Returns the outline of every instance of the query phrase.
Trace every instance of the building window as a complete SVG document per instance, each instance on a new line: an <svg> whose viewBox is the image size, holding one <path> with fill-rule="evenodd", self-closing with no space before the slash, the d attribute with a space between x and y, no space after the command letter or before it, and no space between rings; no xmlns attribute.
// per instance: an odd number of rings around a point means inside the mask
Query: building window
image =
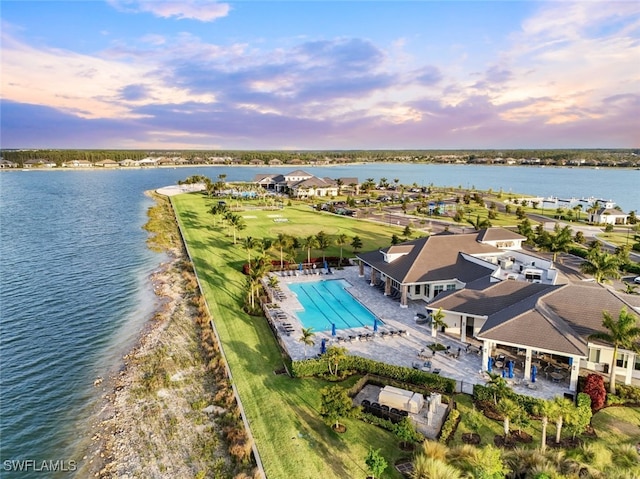
<svg viewBox="0 0 640 479"><path fill-rule="evenodd" d="M415 285L414 292L414 294L418 295L421 294L421 285Z"/></svg>
<svg viewBox="0 0 640 479"><path fill-rule="evenodd" d="M449 291L456 290L456 285L454 284L450 284L446 286L446 290Z"/></svg>
<svg viewBox="0 0 640 479"><path fill-rule="evenodd" d="M616 366L622 368L627 368L628 361L628 357L629 355L625 353L618 353L616 359Z"/></svg>
<svg viewBox="0 0 640 479"><path fill-rule="evenodd" d="M439 294L445 290L445 289L444 285L435 285L433 288L433 296L435 297Z"/></svg>
<svg viewBox="0 0 640 479"><path fill-rule="evenodd" d="M634 370L639 371L640 371L640 354L636 354L635 357Z"/></svg>
<svg viewBox="0 0 640 479"><path fill-rule="evenodd" d="M600 361L600 349L590 348L589 353L589 362L595 363L599 363Z"/></svg>

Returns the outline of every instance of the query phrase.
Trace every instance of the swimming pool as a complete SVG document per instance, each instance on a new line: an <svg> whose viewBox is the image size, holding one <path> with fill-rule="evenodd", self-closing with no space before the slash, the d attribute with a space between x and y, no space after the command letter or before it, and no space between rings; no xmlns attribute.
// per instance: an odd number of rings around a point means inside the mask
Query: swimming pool
<svg viewBox="0 0 640 479"><path fill-rule="evenodd" d="M347 292L345 288L349 283L341 279L335 280L324 280L308 283L297 283L288 285L290 290L295 293L304 310L295 313L305 328L311 327L315 331L322 331L331 330L334 323L336 329L345 329L363 327L367 326L373 328L376 317L373 313ZM379 318L378 322L382 324Z"/></svg>

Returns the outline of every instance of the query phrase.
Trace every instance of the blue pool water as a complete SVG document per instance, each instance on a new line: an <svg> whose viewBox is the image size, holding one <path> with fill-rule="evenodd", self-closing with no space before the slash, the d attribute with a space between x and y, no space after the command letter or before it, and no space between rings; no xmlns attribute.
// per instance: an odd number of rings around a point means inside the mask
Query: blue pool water
<svg viewBox="0 0 640 479"><path fill-rule="evenodd" d="M335 324L336 329L345 329L363 327L367 326L373 328L376 316L357 300L347 292L345 288L349 283L344 280L323 280L318 282L290 284L289 289L295 293L304 310L296 313L304 327L312 327L314 331L324 331L333 329L331 324Z"/></svg>

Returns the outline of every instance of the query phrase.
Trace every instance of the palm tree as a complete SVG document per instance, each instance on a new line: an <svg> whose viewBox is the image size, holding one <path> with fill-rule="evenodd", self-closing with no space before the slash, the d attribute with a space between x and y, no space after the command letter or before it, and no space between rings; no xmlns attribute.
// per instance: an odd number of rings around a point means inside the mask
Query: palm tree
<svg viewBox="0 0 640 479"><path fill-rule="evenodd" d="M273 242L273 246L277 247L280 252L280 268L282 271L283 267L284 259L284 250L292 247L293 239L289 236L283 233L279 233L276 240Z"/></svg>
<svg viewBox="0 0 640 479"><path fill-rule="evenodd" d="M499 413L503 416L503 424L504 434L505 440L509 434L510 428L509 423L511 418L519 414L519 405L512 400L503 396L499 401L497 405L497 409Z"/></svg>
<svg viewBox="0 0 640 479"><path fill-rule="evenodd" d="M340 261L339 265L342 265L343 255L343 247L348 241L348 237L346 234L342 233L340 234L339 234L335 241L336 241L336 244L340 246Z"/></svg>
<svg viewBox="0 0 640 479"><path fill-rule="evenodd" d="M440 328L446 328L448 324L444 321L445 315L442 311L442 308L439 308L436 312L432 312L431 317L432 337L437 338L437 330Z"/></svg>
<svg viewBox="0 0 640 479"><path fill-rule="evenodd" d="M556 224L554 228L554 234L548 236L548 241L540 245L543 249L553 253L553 261L555 262L557 258L557 254L560 252L567 252L573 241L571 232L571 228L567 225L561 228L559 224Z"/></svg>
<svg viewBox="0 0 640 479"><path fill-rule="evenodd" d="M501 375L494 373L488 373L490 378L489 382L487 383L487 387L492 391L495 405L498 405L498 400L505 396L510 389L505 379L501 377Z"/></svg>
<svg viewBox="0 0 640 479"><path fill-rule="evenodd" d="M546 443L548 422L549 416L551 412L552 407L550 401L541 399L535 404L533 413L541 417L541 442L540 449L543 453L546 448Z"/></svg>
<svg viewBox="0 0 640 479"><path fill-rule="evenodd" d="M248 236L242 241L242 244L245 248L247 252L248 258L249 269L251 269L251 250L258 246L258 239Z"/></svg>
<svg viewBox="0 0 640 479"><path fill-rule="evenodd" d="M619 257L603 251L598 248L590 248L586 257L586 261L581 264L580 268L583 273L592 275L598 283L602 283L608 281L609 278L616 279L620 277L619 266Z"/></svg>
<svg viewBox="0 0 640 479"><path fill-rule="evenodd" d="M560 443L561 437L561 433L563 425L564 420L567 415L571 413L573 405L569 400L556 396L553 400L551 404L550 412L549 416L555 421L556 427L556 431L555 442L556 444Z"/></svg>
<svg viewBox="0 0 640 479"><path fill-rule="evenodd" d="M306 360L307 354L306 350L307 346L313 346L315 343L314 339L315 334L312 327L302 328L302 334L298 341L303 342L304 352L304 356Z"/></svg>
<svg viewBox="0 0 640 479"><path fill-rule="evenodd" d="M600 332L590 335L590 338L599 339L607 342L613 344L614 349L610 366L610 385L609 392L613 394L617 393L615 384L616 376L615 371L618 352L619 348L630 349L635 349L634 343L640 336L640 328L637 324L638 318L633 314L628 312L626 307L621 309L617 320L614 320L608 311L603 311L603 325L609 332Z"/></svg>
<svg viewBox="0 0 640 479"><path fill-rule="evenodd" d="M318 242L316 236L312 235L310 235L303 240L303 245L307 250L307 263L310 263L310 255L311 249L316 247L318 246Z"/></svg>
<svg viewBox="0 0 640 479"><path fill-rule="evenodd" d="M492 226L491 222L487 219L480 219L479 215L478 214L475 220L476 221L468 220L467 220L469 224L471 224L474 229L480 231L478 230L489 228Z"/></svg>
<svg viewBox="0 0 640 479"><path fill-rule="evenodd" d="M362 248L363 244L359 236L354 236L352 239L351 243L354 253L356 253Z"/></svg>
<svg viewBox="0 0 640 479"><path fill-rule="evenodd" d="M263 277L268 271L270 265L262 258L254 260L252 266L250 262L249 274L247 279L249 288L249 300L252 312L255 307L255 300L259 293L260 282Z"/></svg>
<svg viewBox="0 0 640 479"><path fill-rule="evenodd" d="M331 243L331 239L330 238L324 231L321 231L317 233L316 238L317 247L322 251L322 254L323 264L325 260L325 250L329 247Z"/></svg>
<svg viewBox="0 0 640 479"><path fill-rule="evenodd" d="M324 357L328 365L329 373L337 377L338 371L339 363L345 359L347 355L347 351L346 348L335 346L330 346L326 351Z"/></svg>

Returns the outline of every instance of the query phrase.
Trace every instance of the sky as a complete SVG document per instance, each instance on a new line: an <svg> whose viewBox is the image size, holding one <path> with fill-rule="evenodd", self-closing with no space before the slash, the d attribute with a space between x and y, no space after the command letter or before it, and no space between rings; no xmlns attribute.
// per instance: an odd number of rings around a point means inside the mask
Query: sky
<svg viewBox="0 0 640 479"><path fill-rule="evenodd" d="M215 2L207 0L1 1L0 146L6 148L303 150L370 149L601 148L640 148L640 1L547 1L268 1Z"/></svg>

